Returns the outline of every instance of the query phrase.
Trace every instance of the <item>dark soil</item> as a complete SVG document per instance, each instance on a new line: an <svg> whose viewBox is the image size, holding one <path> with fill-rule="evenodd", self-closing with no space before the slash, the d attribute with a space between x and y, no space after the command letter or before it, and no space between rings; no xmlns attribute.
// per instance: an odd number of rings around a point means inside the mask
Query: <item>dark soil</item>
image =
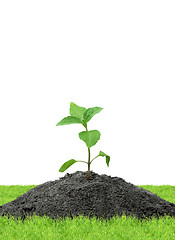
<svg viewBox="0 0 175 240"><path fill-rule="evenodd" d="M0 215L3 216L7 215L9 216L20 217L23 221L28 215L31 216L34 214L41 216L48 215L51 219L70 217L72 218L81 214L90 218L94 216L98 219L100 218L109 219L116 215L120 216L124 214L127 216L134 216L139 219L158 217L168 215L175 218L175 204L168 202L149 191L143 189L125 181L121 178L104 175L99 175L91 171L90 180L87 180L87 172L78 171L72 174L67 174L58 180L46 182L30 190L13 201L0 206Z"/></svg>

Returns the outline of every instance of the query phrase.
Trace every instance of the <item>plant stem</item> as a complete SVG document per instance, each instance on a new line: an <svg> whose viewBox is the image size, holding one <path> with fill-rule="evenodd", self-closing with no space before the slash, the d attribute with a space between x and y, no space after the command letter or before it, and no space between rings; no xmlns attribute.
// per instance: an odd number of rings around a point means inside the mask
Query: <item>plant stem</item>
<svg viewBox="0 0 175 240"><path fill-rule="evenodd" d="M90 148L88 148L88 178L86 179L90 180Z"/></svg>
<svg viewBox="0 0 175 240"><path fill-rule="evenodd" d="M88 175L87 179L90 180L90 163L91 165L90 158L90 148L88 148ZM84 126L86 130L87 131L88 131L87 126L87 124L84 125Z"/></svg>
<svg viewBox="0 0 175 240"><path fill-rule="evenodd" d="M90 158L90 148L88 148L88 175L87 179L90 180L90 163L91 165ZM87 123L83 125L85 128L88 133L87 124Z"/></svg>

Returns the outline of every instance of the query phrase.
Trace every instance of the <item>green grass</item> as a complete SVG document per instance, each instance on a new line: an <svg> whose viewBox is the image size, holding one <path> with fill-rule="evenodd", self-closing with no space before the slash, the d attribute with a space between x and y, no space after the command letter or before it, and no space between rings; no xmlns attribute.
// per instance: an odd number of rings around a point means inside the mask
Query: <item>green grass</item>
<svg viewBox="0 0 175 240"><path fill-rule="evenodd" d="M175 240L175 219L168 216L162 217L158 219L154 218L148 221L146 220L140 221L133 217L122 216L121 218L117 217L108 221L98 220L95 217L91 219L86 218L81 215L73 220L67 217L65 220L59 220L55 221L46 216L42 217L37 216L29 217L23 223L21 219L17 220L13 218L9 219L6 217L0 217L0 240L15 240L13 239L22 240L45 240L54 239L61 240L65 239L70 240L112 240L116 239L123 240L143 240L147 239L164 240ZM33 185L21 186L13 185L11 186L0 186L0 205L4 204L15 199L37 185ZM165 185L159 186L145 185L141 187L155 193L162 198L175 204L175 186Z"/></svg>

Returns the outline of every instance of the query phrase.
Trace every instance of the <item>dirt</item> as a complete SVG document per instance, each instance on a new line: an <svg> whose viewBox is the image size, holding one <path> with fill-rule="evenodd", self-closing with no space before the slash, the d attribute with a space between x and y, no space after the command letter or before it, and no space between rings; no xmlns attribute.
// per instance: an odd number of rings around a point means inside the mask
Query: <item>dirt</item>
<svg viewBox="0 0 175 240"><path fill-rule="evenodd" d="M90 218L94 216L98 219L100 218L109 219L117 215L121 217L123 213L127 216L133 216L139 219L149 219L153 217L159 217L167 215L175 218L175 204L168 202L151 192L127 182L122 178L107 176L109 175L101 175L97 174L92 171L91 172L90 180L87 180L87 172L78 171L72 174L67 174L58 180L46 182L30 190L13 201L0 206L0 216L11 215L18 218L19 216L23 221L28 215L31 216L34 214L41 216L46 215L53 219L69 217L72 218L81 214Z"/></svg>

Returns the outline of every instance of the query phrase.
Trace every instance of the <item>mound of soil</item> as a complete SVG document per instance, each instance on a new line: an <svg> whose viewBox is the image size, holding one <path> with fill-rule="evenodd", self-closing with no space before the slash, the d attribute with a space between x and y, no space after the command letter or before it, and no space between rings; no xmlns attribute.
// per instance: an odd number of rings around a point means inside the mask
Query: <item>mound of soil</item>
<svg viewBox="0 0 175 240"><path fill-rule="evenodd" d="M30 190L13 201L0 206L0 215L3 216L7 215L10 216L19 217L24 220L27 215L31 216L35 213L37 215L42 216L46 215L53 219L60 218L70 217L72 218L81 214L90 218L94 216L97 218L109 219L116 215L121 216L123 213L127 216L134 216L139 219L163 216L168 215L175 218L175 204L168 202L149 191L143 189L125 181L121 178L104 175L99 175L91 171L90 180L87 180L87 172L78 171L72 174L67 174L58 180L46 182Z"/></svg>

